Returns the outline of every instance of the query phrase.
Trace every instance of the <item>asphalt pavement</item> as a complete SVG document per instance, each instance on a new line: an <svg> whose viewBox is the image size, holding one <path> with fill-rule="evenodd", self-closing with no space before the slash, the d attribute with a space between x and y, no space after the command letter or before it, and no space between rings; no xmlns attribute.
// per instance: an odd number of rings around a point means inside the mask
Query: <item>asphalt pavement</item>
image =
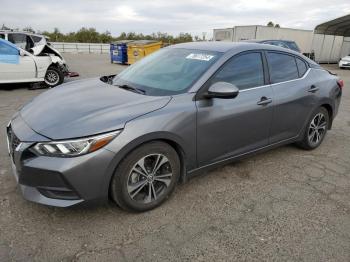
<svg viewBox="0 0 350 262"><path fill-rule="evenodd" d="M339 70L336 65L328 65L327 68L341 76L345 82L344 92L339 113L321 146L313 151L304 151L292 145L286 146L227 165L192 179L188 183L178 186L170 199L157 209L139 214L125 212L112 203L63 209L35 204L23 199L11 171L5 136L5 128L12 115L25 103L46 90L27 90L27 85L7 86L0 88L0 261L222 261L350 261L350 70ZM72 71L78 71L85 78L118 73L126 67L110 63L108 55L65 54Z"/></svg>

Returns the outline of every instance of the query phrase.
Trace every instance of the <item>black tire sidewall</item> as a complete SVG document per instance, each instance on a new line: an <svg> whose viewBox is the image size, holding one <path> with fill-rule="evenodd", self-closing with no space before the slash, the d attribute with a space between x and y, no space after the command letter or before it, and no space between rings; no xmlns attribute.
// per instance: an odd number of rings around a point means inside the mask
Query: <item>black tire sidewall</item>
<svg viewBox="0 0 350 262"><path fill-rule="evenodd" d="M329 115L328 111L324 107L320 107L313 113L308 122L306 128L304 135L304 141L303 141L308 149L314 149L320 146L322 143L327 133L327 132L329 125ZM311 144L309 140L308 135L309 129L311 122L318 113L322 113L325 117L326 119L327 126L323 135L320 141L316 144Z"/></svg>
<svg viewBox="0 0 350 262"><path fill-rule="evenodd" d="M57 74L59 79L57 83L57 84L52 85L47 83L48 82L44 81L45 85L49 87L50 88L52 88L63 83L64 79L64 75L62 71L58 68L55 66L50 66L47 70L47 71L52 70L50 71L55 71ZM47 73L46 71L45 78L46 80L46 75Z"/></svg>
<svg viewBox="0 0 350 262"><path fill-rule="evenodd" d="M166 143L162 142L151 142L141 146L134 150L130 153L121 161L116 170L112 179L110 190L111 190L111 195L114 201L122 208L127 210L132 211L140 212L150 210L158 206L164 202L170 195L174 189L179 179L181 170L180 162L179 157L177 153L171 146ZM160 153L164 155L169 159L172 169L172 180L170 184L164 193L156 200L148 204L144 204L136 202L135 200L131 199L127 190L127 185L129 174L131 169L135 164L139 160L146 155L155 154Z"/></svg>

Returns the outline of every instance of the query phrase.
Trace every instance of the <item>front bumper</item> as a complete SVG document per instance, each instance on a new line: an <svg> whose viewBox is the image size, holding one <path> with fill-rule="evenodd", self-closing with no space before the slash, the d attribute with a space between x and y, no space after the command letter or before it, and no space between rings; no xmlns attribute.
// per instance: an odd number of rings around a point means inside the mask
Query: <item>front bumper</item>
<svg viewBox="0 0 350 262"><path fill-rule="evenodd" d="M341 67L346 68L344 67L350 68L350 61L344 61L342 59L339 63L339 67Z"/></svg>
<svg viewBox="0 0 350 262"><path fill-rule="evenodd" d="M79 73L75 72L71 72L69 69L68 65L66 64L62 64L60 67L60 68L63 73L65 77L79 77Z"/></svg>
<svg viewBox="0 0 350 262"><path fill-rule="evenodd" d="M77 157L66 158L37 156L29 150L36 142L22 142L26 140L22 137L17 137L17 134L22 134L21 128L26 124L18 116L8 128L8 134L9 152L11 159L13 173L20 186L23 196L27 200L42 204L54 206L65 207L75 205L84 201L104 199L108 200L108 189L109 181L114 169L113 164L114 153L105 149L101 149L89 154Z"/></svg>

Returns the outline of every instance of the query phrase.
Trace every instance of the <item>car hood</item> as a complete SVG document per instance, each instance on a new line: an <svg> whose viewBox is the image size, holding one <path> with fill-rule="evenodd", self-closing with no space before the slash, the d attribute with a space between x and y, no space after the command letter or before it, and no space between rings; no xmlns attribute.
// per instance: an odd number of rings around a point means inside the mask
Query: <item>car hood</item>
<svg viewBox="0 0 350 262"><path fill-rule="evenodd" d="M39 44L41 45L37 45L32 48L31 49L33 55L37 56L43 54L43 53L50 54L57 56L62 60L64 60L61 54L54 48L53 47L46 44Z"/></svg>
<svg viewBox="0 0 350 262"><path fill-rule="evenodd" d="M170 101L171 97L164 97L148 96L131 92L105 83L97 79L87 79L73 82L54 88L40 95L23 107L20 111L21 116L28 126L38 133L51 139L65 139L83 137L115 130L123 128L126 122L140 116L164 107Z"/></svg>

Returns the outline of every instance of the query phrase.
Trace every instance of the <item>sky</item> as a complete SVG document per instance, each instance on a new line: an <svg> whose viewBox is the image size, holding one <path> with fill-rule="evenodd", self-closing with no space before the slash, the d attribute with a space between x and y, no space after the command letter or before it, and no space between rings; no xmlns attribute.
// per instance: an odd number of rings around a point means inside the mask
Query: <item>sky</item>
<svg viewBox="0 0 350 262"><path fill-rule="evenodd" d="M241 25L266 25L270 20L284 27L307 29L313 29L318 24L350 13L350 0L281 0L277 1L257 0L217 0L213 1L195 0L61 0L0 0L0 23L12 28L21 28L31 26L34 30L51 31L56 27L62 32L76 31L82 27L95 27L99 32L110 31L115 37L122 32L134 32L148 34L154 32L164 32L174 35L185 32L201 36L204 31L210 37L214 28L226 28Z"/></svg>

